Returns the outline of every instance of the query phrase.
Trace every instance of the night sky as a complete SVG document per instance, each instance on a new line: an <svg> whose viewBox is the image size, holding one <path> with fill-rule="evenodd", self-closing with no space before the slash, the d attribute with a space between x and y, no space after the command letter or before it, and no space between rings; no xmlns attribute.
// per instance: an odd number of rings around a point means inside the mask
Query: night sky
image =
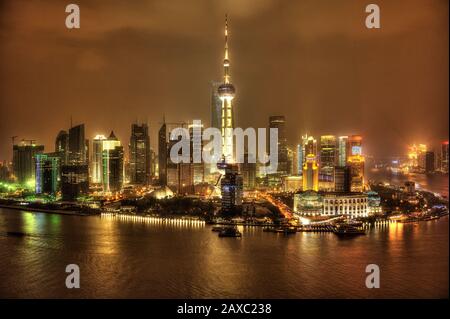
<svg viewBox="0 0 450 319"><path fill-rule="evenodd" d="M297 143L301 134L363 134L365 154L383 156L403 154L408 144L414 142L435 143L448 138L449 95L448 90L448 0L395 1L321 0L148 0L144 1L66 0L0 0L0 160L11 158L11 135L19 135L18 139L35 139L46 146L46 151L53 151L55 138L60 129L69 129L71 115L74 124L85 123L89 139L98 133L109 134L112 128L124 144L128 145L131 122L147 120L151 128L151 145L157 150L156 134L164 113L167 121L172 122L200 119L210 125L211 81L222 79L224 13L229 15L231 78L237 90L235 102L238 126L267 127L269 115L286 115L289 144ZM70 3L79 4L81 11L81 29L68 30L65 26L65 6ZM365 5L375 3L381 7L381 29L365 29Z"/></svg>

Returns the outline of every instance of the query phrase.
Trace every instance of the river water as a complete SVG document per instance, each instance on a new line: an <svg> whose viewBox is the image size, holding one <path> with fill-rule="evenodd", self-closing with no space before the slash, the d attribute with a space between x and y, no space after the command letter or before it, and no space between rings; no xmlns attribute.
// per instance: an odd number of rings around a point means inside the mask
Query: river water
<svg viewBox="0 0 450 319"><path fill-rule="evenodd" d="M252 227L242 228L243 238L219 238L208 225L176 222L124 220L112 217L94 217L70 216L0 209L0 297L17 298L401 298L437 298L448 297L448 216L436 221L422 222L415 226L411 224L395 224L371 229L367 236L341 240L331 233L299 233L289 236L262 232L261 228ZM368 289L365 285L365 267L369 264L378 264L381 272L381 289ZM65 266L76 263L80 268L81 288L68 290L65 285ZM20 231L26 233L25 237L6 236L7 231Z"/></svg>

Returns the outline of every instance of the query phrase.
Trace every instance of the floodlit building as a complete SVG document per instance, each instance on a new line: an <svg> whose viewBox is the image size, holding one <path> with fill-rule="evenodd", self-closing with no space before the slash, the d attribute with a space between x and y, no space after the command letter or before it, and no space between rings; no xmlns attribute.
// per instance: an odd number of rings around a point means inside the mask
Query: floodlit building
<svg viewBox="0 0 450 319"><path fill-rule="evenodd" d="M120 142L114 134L113 130L107 140L103 140L102 162L103 166L102 170L103 174L102 180L103 184L103 192L111 192L113 193L118 192L122 189L123 184L124 172L124 154L123 147Z"/></svg>
<svg viewBox="0 0 450 319"><path fill-rule="evenodd" d="M306 160L303 166L303 175L302 173L303 181L303 191L311 190L316 191L320 190L319 189L319 167L317 164L316 157L312 154L310 154L306 156Z"/></svg>
<svg viewBox="0 0 450 319"><path fill-rule="evenodd" d="M349 157L347 161L350 168L351 182L351 191L354 192L362 192L364 189L364 167L365 163L364 158L362 155L353 155Z"/></svg>
<svg viewBox="0 0 450 319"><path fill-rule="evenodd" d="M338 157L337 150L337 146L336 137L333 135L325 135L320 137L320 171L323 175L332 176L334 175L334 167L336 166Z"/></svg>

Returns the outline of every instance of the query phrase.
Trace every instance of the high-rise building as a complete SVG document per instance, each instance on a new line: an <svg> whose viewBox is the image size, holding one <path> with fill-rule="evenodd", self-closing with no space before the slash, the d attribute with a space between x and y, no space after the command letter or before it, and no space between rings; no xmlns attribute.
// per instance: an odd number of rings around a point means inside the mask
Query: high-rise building
<svg viewBox="0 0 450 319"><path fill-rule="evenodd" d="M364 189L364 163L365 165L364 157L361 155L353 155L347 158L348 166L350 166L351 184L351 191L354 192L362 192Z"/></svg>
<svg viewBox="0 0 450 319"><path fill-rule="evenodd" d="M244 153L244 163L240 164L240 169L243 180L243 186L244 190L252 190L255 188L256 184L256 169L257 167L255 155L246 153L245 155Z"/></svg>
<svg viewBox="0 0 450 319"><path fill-rule="evenodd" d="M347 161L350 156L361 155L363 154L362 149L362 136L358 135L352 135L348 137L347 142L347 147L346 151Z"/></svg>
<svg viewBox="0 0 450 319"><path fill-rule="evenodd" d="M285 116L269 116L269 128L274 128L278 130L278 162L277 173L280 177L284 176L288 175L288 151L287 144L286 127Z"/></svg>
<svg viewBox="0 0 450 319"><path fill-rule="evenodd" d="M59 154L60 160L60 164L63 165L67 163L68 159L68 151L69 139L69 135L66 130L61 130L58 134L56 139L55 142L55 152Z"/></svg>
<svg viewBox="0 0 450 319"><path fill-rule="evenodd" d="M440 157L441 159L441 163L440 168L443 173L448 173L449 171L449 141L445 141L441 143L441 153Z"/></svg>
<svg viewBox="0 0 450 319"><path fill-rule="evenodd" d="M144 185L149 183L151 174L150 171L151 166L150 163L151 159L150 154L150 141L147 124L137 125L139 124L132 124L130 142L129 147L130 155L129 159L130 163L130 182L133 184L139 184Z"/></svg>
<svg viewBox="0 0 450 319"><path fill-rule="evenodd" d="M435 153L432 151L427 151L425 154L425 172L428 173L434 173L435 171Z"/></svg>
<svg viewBox="0 0 450 319"><path fill-rule="evenodd" d="M351 191L351 171L350 166L336 166L334 172L334 183L335 187L334 188L335 192L348 193Z"/></svg>
<svg viewBox="0 0 450 319"><path fill-rule="evenodd" d="M87 159L86 155L87 151L85 135L85 129L84 124L80 124L69 129L68 150L68 164L79 164L83 165L87 164Z"/></svg>
<svg viewBox="0 0 450 319"><path fill-rule="evenodd" d="M298 144L296 148L297 150L297 157L296 155L297 163L297 168L296 175L302 175L303 163L303 155L304 151L303 148L303 144Z"/></svg>
<svg viewBox="0 0 450 319"><path fill-rule="evenodd" d="M30 143L26 143L23 141L18 145L13 145L13 169L14 175L17 180L18 184L26 185L30 187L35 184L35 158L37 154L43 153L44 149L44 145L38 145L34 144L34 141L29 140Z"/></svg>
<svg viewBox="0 0 450 319"><path fill-rule="evenodd" d="M320 171L323 175L330 176L334 176L334 168L337 163L337 150L336 137L332 135L325 135L320 137Z"/></svg>
<svg viewBox="0 0 450 319"><path fill-rule="evenodd" d="M224 69L224 81L218 88L218 94L221 101L221 124L222 146L222 152L223 156L227 162L234 162L233 134L234 124L234 111L232 102L235 96L235 88L230 80L230 64L228 48L228 22L226 16L225 23L225 48L223 65Z"/></svg>
<svg viewBox="0 0 450 319"><path fill-rule="evenodd" d="M103 191L113 193L118 192L122 189L123 183L124 161L124 157L123 147L120 142L114 134L113 130L108 138L108 139L103 141L102 164L103 162L103 179L102 177L103 185Z"/></svg>
<svg viewBox="0 0 450 319"><path fill-rule="evenodd" d="M226 171L221 180L221 194L222 212L230 212L237 207L242 206L243 188L243 182L242 177L239 173L237 164L225 163L218 163L218 168Z"/></svg>
<svg viewBox="0 0 450 319"><path fill-rule="evenodd" d="M87 195L89 191L89 170L87 164L79 164L75 165L61 165L61 185L62 201L73 201L77 200L79 196Z"/></svg>
<svg viewBox="0 0 450 319"><path fill-rule="evenodd" d="M318 155L317 140L310 136L305 135L304 137L303 135L303 162L305 162L307 156L312 154L313 155L317 158Z"/></svg>
<svg viewBox="0 0 450 319"><path fill-rule="evenodd" d="M163 121L163 123L158 133L158 168L159 184L162 186L167 186L167 174L168 150L167 131L167 127L165 121Z"/></svg>
<svg viewBox="0 0 450 319"><path fill-rule="evenodd" d="M36 173L35 190L36 194L44 194L55 195L59 191L60 181L60 153L56 153L40 154L36 154L35 160L36 166Z"/></svg>
<svg viewBox="0 0 450 319"><path fill-rule="evenodd" d="M96 135L93 140L92 155L91 178L92 183L97 184L102 184L103 170L102 156L103 152L103 143L106 139L107 138L103 135Z"/></svg>
<svg viewBox="0 0 450 319"><path fill-rule="evenodd" d="M313 190L314 191L318 191L319 187L319 167L317 164L316 157L312 154L310 154L306 156L305 164L304 162L303 167L303 191Z"/></svg>
<svg viewBox="0 0 450 319"><path fill-rule="evenodd" d="M340 136L338 140L338 166L345 166L347 162L347 150L348 136Z"/></svg>

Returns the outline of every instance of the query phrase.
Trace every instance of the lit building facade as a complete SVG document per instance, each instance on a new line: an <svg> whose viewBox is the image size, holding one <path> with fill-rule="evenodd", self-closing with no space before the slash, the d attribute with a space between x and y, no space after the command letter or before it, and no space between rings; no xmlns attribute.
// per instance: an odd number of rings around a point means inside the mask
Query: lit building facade
<svg viewBox="0 0 450 319"><path fill-rule="evenodd" d="M92 152L91 175L91 179L92 183L97 184L102 184L103 170L102 156L103 152L103 143L106 139L107 138L103 135L96 135L93 140L92 147Z"/></svg>
<svg viewBox="0 0 450 319"><path fill-rule="evenodd" d="M334 168L337 163L337 146L336 137L333 135L325 135L320 137L320 171L323 175L332 176L334 175Z"/></svg>
<svg viewBox="0 0 450 319"><path fill-rule="evenodd" d="M349 157L347 161L350 168L351 182L351 191L354 192L362 192L364 189L364 171L365 161L363 156L361 155L353 155Z"/></svg>
<svg viewBox="0 0 450 319"><path fill-rule="evenodd" d="M342 216L350 218L357 218L369 216L369 212L368 195L363 193L350 193L346 194L329 192L321 193L310 191L299 193L294 195L294 205L293 209L295 213L301 216Z"/></svg>
<svg viewBox="0 0 450 319"><path fill-rule="evenodd" d="M123 147L120 142L112 131L110 135L106 140L103 141L102 162L102 169L103 177L102 175L103 191L105 192L109 192L113 193L118 192L122 189L123 184L124 162L124 157Z"/></svg>
<svg viewBox="0 0 450 319"><path fill-rule="evenodd" d="M305 162L303 166L303 191L311 190L316 191L320 190L319 189L319 167L317 163L316 158L313 154L308 154L306 158Z"/></svg>
<svg viewBox="0 0 450 319"><path fill-rule="evenodd" d="M36 171L35 194L42 194L55 195L59 191L60 181L60 158L58 153L51 153L49 154L36 154L35 159L36 167Z"/></svg>
<svg viewBox="0 0 450 319"><path fill-rule="evenodd" d="M223 176L221 180L221 196L222 212L231 212L236 208L242 205L243 195L243 183L242 176L239 174L238 165L229 163L219 163L218 166L219 169L224 170L225 174Z"/></svg>
<svg viewBox="0 0 450 319"><path fill-rule="evenodd" d="M347 150L348 136L340 136L338 139L338 166L340 166L342 167L346 165L347 161Z"/></svg>

